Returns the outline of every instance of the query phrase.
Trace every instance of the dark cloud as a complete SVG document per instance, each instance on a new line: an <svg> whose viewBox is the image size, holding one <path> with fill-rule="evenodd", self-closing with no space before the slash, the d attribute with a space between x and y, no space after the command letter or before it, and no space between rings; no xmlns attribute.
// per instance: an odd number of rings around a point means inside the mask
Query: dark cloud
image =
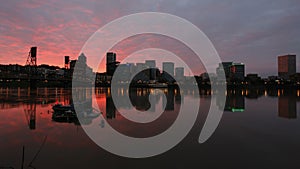
<svg viewBox="0 0 300 169"><path fill-rule="evenodd" d="M21 1L15 0L11 0L1 4L0 9L0 49L2 52L0 58L0 63L8 63L15 62L20 64L24 64L28 50L31 45L38 45L40 49L39 52L39 63L46 62L50 64L62 65L62 56L66 55L70 55L75 59L85 41L99 28L110 21L119 17L133 13L150 11L157 12L164 12L173 14L188 20L200 28L211 40L215 46L221 57L225 61L246 62L247 72L260 72L264 75L276 74L277 66L276 56L285 53L293 53L300 54L300 50L299 46L300 40L299 36L300 32L300 2L297 0L262 0L250 1L228 0L221 1L213 0L155 0L151 1L147 0L124 0L110 1L88 0L54 0L50 1L34 0L27 0ZM126 46L131 50L133 48ZM173 46L169 44L165 46ZM298 66L300 59L298 59Z"/></svg>

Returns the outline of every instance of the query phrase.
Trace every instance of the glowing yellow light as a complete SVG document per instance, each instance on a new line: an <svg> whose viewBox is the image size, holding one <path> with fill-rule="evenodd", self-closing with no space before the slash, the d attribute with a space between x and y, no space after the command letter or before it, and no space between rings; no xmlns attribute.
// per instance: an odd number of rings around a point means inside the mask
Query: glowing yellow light
<svg viewBox="0 0 300 169"><path fill-rule="evenodd" d="M28 91L27 95L30 96L30 87L28 87Z"/></svg>
<svg viewBox="0 0 300 169"><path fill-rule="evenodd" d="M267 91L265 89L264 94L264 96L267 96Z"/></svg>
<svg viewBox="0 0 300 169"><path fill-rule="evenodd" d="M124 89L122 87L121 91L121 95L124 96Z"/></svg>
<svg viewBox="0 0 300 169"><path fill-rule="evenodd" d="M139 88L137 91L137 96L142 96L142 90Z"/></svg>
<svg viewBox="0 0 300 169"><path fill-rule="evenodd" d="M108 96L110 96L111 92L109 87L107 92Z"/></svg>
<svg viewBox="0 0 300 169"><path fill-rule="evenodd" d="M18 87L18 96L19 98L21 94L20 90L20 87Z"/></svg>

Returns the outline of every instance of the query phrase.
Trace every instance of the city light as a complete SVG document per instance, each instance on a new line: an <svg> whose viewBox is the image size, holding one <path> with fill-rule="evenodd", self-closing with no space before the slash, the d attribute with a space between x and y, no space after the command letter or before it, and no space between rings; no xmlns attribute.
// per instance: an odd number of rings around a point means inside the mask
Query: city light
<svg viewBox="0 0 300 169"><path fill-rule="evenodd" d="M245 110L246 109L236 108L232 108L231 111L234 112L244 112Z"/></svg>

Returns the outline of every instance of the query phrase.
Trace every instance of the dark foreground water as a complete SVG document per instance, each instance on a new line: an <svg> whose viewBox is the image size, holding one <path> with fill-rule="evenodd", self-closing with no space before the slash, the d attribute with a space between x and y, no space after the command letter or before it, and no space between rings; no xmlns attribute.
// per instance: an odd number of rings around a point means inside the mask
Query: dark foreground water
<svg viewBox="0 0 300 169"><path fill-rule="evenodd" d="M87 136L77 120L52 121L52 106L56 103L70 104L72 95L70 89L53 88L23 89L0 88L0 168L21 168L22 160L22 148L25 147L24 162L24 168L51 169L55 168L60 169L70 168L74 169L85 168L91 169L96 168L170 168L174 169L179 168L300 168L300 121L298 117L300 110L300 91L282 90L235 90L227 91L227 99L223 116L218 128L209 140L202 144L198 144L198 138L210 105L211 92L203 90L201 94L199 115L196 123L186 138L171 150L163 154L153 157L141 159L133 159L116 156L104 150L98 146ZM155 97L156 104L150 111L155 112L166 101L166 111L156 120L148 124L134 124L122 117L114 105L108 88L96 88L96 101L103 113L104 121L100 117L92 118L86 118L83 125L96 125L103 129L109 125L124 134L136 137L147 137L157 135L170 127L178 114L182 97L185 103L191 101L196 97L196 91L184 91L184 95L179 95L177 91L164 89L167 101L160 94ZM129 93L132 103L138 110L145 110L149 109L148 95L155 89L133 89ZM120 89L118 94L121 98L129 92ZM119 111L127 109L126 104ZM85 97L89 97L87 93Z"/></svg>

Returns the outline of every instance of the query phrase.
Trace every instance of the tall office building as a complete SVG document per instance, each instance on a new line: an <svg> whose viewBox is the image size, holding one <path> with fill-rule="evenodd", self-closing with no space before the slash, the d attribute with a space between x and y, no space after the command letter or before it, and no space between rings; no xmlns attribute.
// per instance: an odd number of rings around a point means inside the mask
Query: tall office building
<svg viewBox="0 0 300 169"><path fill-rule="evenodd" d="M82 64L86 65L87 61L87 58L84 53L80 53L82 54L78 57L78 62L82 63Z"/></svg>
<svg viewBox="0 0 300 169"><path fill-rule="evenodd" d="M175 77L179 80L184 80L184 68L182 67L176 67L175 70Z"/></svg>
<svg viewBox="0 0 300 169"><path fill-rule="evenodd" d="M174 80L174 63L172 62L164 62L162 63L163 71L163 78L168 82L173 82Z"/></svg>
<svg viewBox="0 0 300 169"><path fill-rule="evenodd" d="M87 80L91 80L94 74L92 68L87 65L87 58L84 53L81 53L77 60L69 60L70 70L70 72L73 78L74 79L87 82ZM75 71L75 67L76 65L76 69Z"/></svg>
<svg viewBox="0 0 300 169"><path fill-rule="evenodd" d="M233 64L233 62L221 62L223 63L219 63L219 66L216 70L217 75L218 77L222 77L221 74L222 76L221 72L222 74L222 67L224 70L226 80L227 79L229 78L230 74L230 68Z"/></svg>
<svg viewBox="0 0 300 169"><path fill-rule="evenodd" d="M163 71L168 73L169 75L174 76L174 63L172 62L163 62Z"/></svg>
<svg viewBox="0 0 300 169"><path fill-rule="evenodd" d="M144 70L145 68L146 70L146 66L145 63L136 63L136 72L140 72Z"/></svg>
<svg viewBox="0 0 300 169"><path fill-rule="evenodd" d="M155 60L147 60L146 59L145 64L148 68L156 68L156 64Z"/></svg>
<svg viewBox="0 0 300 169"><path fill-rule="evenodd" d="M290 75L292 75L296 73L296 55L292 55L288 54L289 55L278 56L278 76L281 78L286 80L289 79Z"/></svg>
<svg viewBox="0 0 300 169"><path fill-rule="evenodd" d="M131 73L130 68L131 68L130 66L132 65L128 64L120 64L118 67L118 73L120 73L118 81L119 80L125 82L126 82L130 81Z"/></svg>
<svg viewBox="0 0 300 169"><path fill-rule="evenodd" d="M109 64L107 63L112 63L116 62L116 53L110 52L108 52L106 56L107 56L106 59L106 63Z"/></svg>
<svg viewBox="0 0 300 169"><path fill-rule="evenodd" d="M76 64L76 71L73 72L73 78L77 79L78 80L85 80L86 76L86 71L87 65L86 63L87 59L85 55L83 54L85 53L81 53L80 56L79 55L77 62L76 60L72 62L71 60L71 66L73 71L75 67L75 62Z"/></svg>
<svg viewBox="0 0 300 169"><path fill-rule="evenodd" d="M119 64L120 63L116 61L116 53L110 52L108 52L106 56L106 71L108 76L113 76L114 73Z"/></svg>
<svg viewBox="0 0 300 169"><path fill-rule="evenodd" d="M156 80L156 64L155 60L146 60L145 63L146 67L150 69L147 70L148 77L149 75L149 80Z"/></svg>
<svg viewBox="0 0 300 169"><path fill-rule="evenodd" d="M245 76L245 65L242 63L233 63L230 67L230 75L229 75L231 80L242 80L240 81L244 80Z"/></svg>
<svg viewBox="0 0 300 169"><path fill-rule="evenodd" d="M149 80L149 76L147 76L145 69L147 68L145 64L146 63L136 63L135 72L136 73L138 73L134 76L133 81L141 81L145 82L143 81L147 81Z"/></svg>
<svg viewBox="0 0 300 169"><path fill-rule="evenodd" d="M70 56L65 56L65 63L64 61L65 65L65 69L69 69L70 67Z"/></svg>

